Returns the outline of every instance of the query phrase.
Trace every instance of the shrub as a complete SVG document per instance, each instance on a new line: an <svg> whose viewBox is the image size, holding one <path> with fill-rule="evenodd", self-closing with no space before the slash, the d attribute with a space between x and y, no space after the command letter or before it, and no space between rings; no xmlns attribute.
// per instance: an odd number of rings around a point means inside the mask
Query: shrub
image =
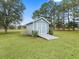
<svg viewBox="0 0 79 59"><path fill-rule="evenodd" d="M49 28L49 34L52 35L53 35L53 28Z"/></svg>
<svg viewBox="0 0 79 59"><path fill-rule="evenodd" d="M38 36L38 32L36 31L32 31L32 36L37 37Z"/></svg>
<svg viewBox="0 0 79 59"><path fill-rule="evenodd" d="M15 26L11 25L10 24L9 29L15 29Z"/></svg>
<svg viewBox="0 0 79 59"><path fill-rule="evenodd" d="M72 27L78 27L78 24L74 22L70 22L68 23L68 27L74 28Z"/></svg>

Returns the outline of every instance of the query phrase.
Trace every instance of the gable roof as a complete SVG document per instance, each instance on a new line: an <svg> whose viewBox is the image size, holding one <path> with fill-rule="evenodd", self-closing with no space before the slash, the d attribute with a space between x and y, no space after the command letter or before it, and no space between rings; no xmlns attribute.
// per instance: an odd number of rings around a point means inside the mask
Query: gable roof
<svg viewBox="0 0 79 59"><path fill-rule="evenodd" d="M31 24L40 20L40 19L43 20L49 24L51 23L46 19L47 18L41 17L39 18L38 19L33 21L26 24L27 25Z"/></svg>

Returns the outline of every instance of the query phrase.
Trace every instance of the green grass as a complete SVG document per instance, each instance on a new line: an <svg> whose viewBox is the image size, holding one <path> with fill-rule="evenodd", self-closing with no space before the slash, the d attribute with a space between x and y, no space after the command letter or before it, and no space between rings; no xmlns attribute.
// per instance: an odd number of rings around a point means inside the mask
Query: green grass
<svg viewBox="0 0 79 59"><path fill-rule="evenodd" d="M25 36L21 35L20 31L11 31L7 34L4 34L2 31L0 34L0 59L79 59L79 32L77 31L73 31L75 32L71 31L70 32L64 31L66 32L62 31L55 31L54 34L59 37L59 39L48 41L41 38L37 38L36 36L36 38L28 36Z"/></svg>

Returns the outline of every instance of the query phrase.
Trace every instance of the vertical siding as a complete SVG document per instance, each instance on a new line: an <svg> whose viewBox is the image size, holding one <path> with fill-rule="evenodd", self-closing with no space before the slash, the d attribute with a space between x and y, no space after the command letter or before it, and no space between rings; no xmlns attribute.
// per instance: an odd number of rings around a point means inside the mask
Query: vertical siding
<svg viewBox="0 0 79 59"><path fill-rule="evenodd" d="M47 34L49 31L49 24L45 21L41 19L41 20L34 22L34 25L33 23L28 25L27 24L27 29L28 33L32 34L33 28L33 24L34 26L34 31L38 31L40 35L41 32Z"/></svg>

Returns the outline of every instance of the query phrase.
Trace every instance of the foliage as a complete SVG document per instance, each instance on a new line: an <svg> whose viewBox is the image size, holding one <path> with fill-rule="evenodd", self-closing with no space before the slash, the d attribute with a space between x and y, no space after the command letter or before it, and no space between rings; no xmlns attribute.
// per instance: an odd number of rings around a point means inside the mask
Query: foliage
<svg viewBox="0 0 79 59"><path fill-rule="evenodd" d="M45 17L47 17L48 9L48 3L44 3L39 10L36 10L33 14L32 18Z"/></svg>
<svg viewBox="0 0 79 59"><path fill-rule="evenodd" d="M60 20L56 22L56 28L59 28L57 29L62 28L62 23L61 18Z"/></svg>
<svg viewBox="0 0 79 59"><path fill-rule="evenodd" d="M79 27L77 26L79 25L74 22L70 22L69 24L68 22L68 27L72 28L75 27Z"/></svg>
<svg viewBox="0 0 79 59"><path fill-rule="evenodd" d="M39 18L40 14L40 11L38 10L36 10L33 14L32 18L34 19L35 18Z"/></svg>
<svg viewBox="0 0 79 59"><path fill-rule="evenodd" d="M7 32L8 26L12 23L17 23L15 22L20 23L18 22L22 21L22 15L23 11L25 8L22 2L22 0L0 0L0 24L4 27L5 31L6 34Z"/></svg>
<svg viewBox="0 0 79 59"><path fill-rule="evenodd" d="M32 36L37 37L38 36L38 32L36 31L32 31Z"/></svg>
<svg viewBox="0 0 79 59"><path fill-rule="evenodd" d="M53 35L53 28L51 26L49 29L49 34L52 35Z"/></svg>
<svg viewBox="0 0 79 59"><path fill-rule="evenodd" d="M16 28L21 29L22 26L20 25Z"/></svg>
<svg viewBox="0 0 79 59"><path fill-rule="evenodd" d="M9 29L15 29L15 26L11 25L9 25Z"/></svg>
<svg viewBox="0 0 79 59"><path fill-rule="evenodd" d="M70 23L71 21L73 21L73 23L76 21L76 18L79 18L79 0L63 0L59 4L53 1L53 0L49 0L47 3L44 3L39 10L37 10L38 12L35 11L35 12L33 13L33 18L45 17L44 18L47 18L48 21L49 21L52 23L51 25L54 24L54 25L57 25L58 28L62 26L62 29L65 30L65 22L68 21L67 23ZM58 21L61 20L62 22ZM76 28L73 26L74 29ZM70 29L70 27L68 29ZM53 19L53 22L52 22ZM72 18L72 20L71 19ZM71 17L71 18L70 17ZM72 17L73 17L73 18ZM58 23L59 22L59 23ZM72 24L71 24L72 25Z"/></svg>
<svg viewBox="0 0 79 59"><path fill-rule="evenodd" d="M52 19L52 17L51 16L54 14L53 11L55 11L55 9L53 5L55 5L55 2L53 0L51 0L48 2L41 5L41 8L39 10L37 10L33 13L33 16L32 16L33 18L44 17L44 18L47 18L49 22L49 19ZM50 22L52 21L52 20ZM52 5L52 6L51 5ZM51 12L52 12L52 13Z"/></svg>

